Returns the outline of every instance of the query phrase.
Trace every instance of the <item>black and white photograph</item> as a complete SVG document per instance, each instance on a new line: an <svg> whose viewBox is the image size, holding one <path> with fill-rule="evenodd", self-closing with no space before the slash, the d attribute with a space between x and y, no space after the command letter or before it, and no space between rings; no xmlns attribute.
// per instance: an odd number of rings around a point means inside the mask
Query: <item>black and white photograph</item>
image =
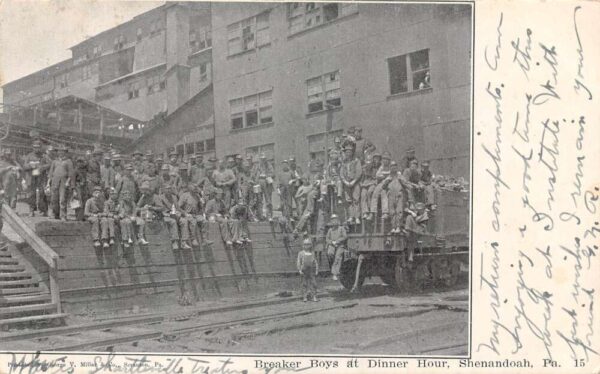
<svg viewBox="0 0 600 374"><path fill-rule="evenodd" d="M467 357L471 352L471 220L474 4L469 2L270 2L32 1L6 0L0 3L2 44L0 58L0 178L2 203L0 245L0 351L159 353L249 355L338 355ZM325 358L312 368L325 371L331 363ZM372 364L379 368L393 367L388 361ZM273 360L253 367L268 370Z"/></svg>

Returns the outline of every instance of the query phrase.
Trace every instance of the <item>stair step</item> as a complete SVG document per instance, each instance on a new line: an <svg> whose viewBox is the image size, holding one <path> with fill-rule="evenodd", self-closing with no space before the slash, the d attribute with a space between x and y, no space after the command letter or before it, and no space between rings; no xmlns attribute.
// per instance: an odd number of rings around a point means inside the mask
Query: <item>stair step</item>
<svg viewBox="0 0 600 374"><path fill-rule="evenodd" d="M57 308L56 303L46 303L42 304L38 304L24 305L4 307L0 307L0 318L5 315L9 315L14 314L27 312L40 311L56 310Z"/></svg>
<svg viewBox="0 0 600 374"><path fill-rule="evenodd" d="M7 258L12 258L12 254L9 252L0 252L0 259Z"/></svg>
<svg viewBox="0 0 600 374"><path fill-rule="evenodd" d="M12 286L30 285L39 284L40 282L41 281L35 279L29 278L31 279L11 280L0 280L0 289L3 288L14 287Z"/></svg>
<svg viewBox="0 0 600 374"><path fill-rule="evenodd" d="M40 315L34 316L30 316L14 318L0 320L0 326L21 323L37 321L52 320L61 318L65 318L69 315L65 313L56 313L54 314Z"/></svg>
<svg viewBox="0 0 600 374"><path fill-rule="evenodd" d="M0 273L5 272L15 272L24 271L26 270L24 266L20 265L0 265Z"/></svg>
<svg viewBox="0 0 600 374"><path fill-rule="evenodd" d="M32 286L33 287L12 288L0 288L0 296L3 295L17 295L24 294L39 293L43 291L40 287L36 287Z"/></svg>
<svg viewBox="0 0 600 374"><path fill-rule="evenodd" d="M2 279L11 278L31 278L32 276L33 275L29 272L25 271L22 271L18 272L10 272L0 273L0 283Z"/></svg>
<svg viewBox="0 0 600 374"><path fill-rule="evenodd" d="M4 258L0 257L0 264L11 265L18 265L18 260L11 258Z"/></svg>
<svg viewBox="0 0 600 374"><path fill-rule="evenodd" d="M9 305L26 303L35 302L41 302L46 301L51 299L51 295L48 293L39 293L41 294L33 295L14 296L4 297L0 297L0 307L3 306Z"/></svg>

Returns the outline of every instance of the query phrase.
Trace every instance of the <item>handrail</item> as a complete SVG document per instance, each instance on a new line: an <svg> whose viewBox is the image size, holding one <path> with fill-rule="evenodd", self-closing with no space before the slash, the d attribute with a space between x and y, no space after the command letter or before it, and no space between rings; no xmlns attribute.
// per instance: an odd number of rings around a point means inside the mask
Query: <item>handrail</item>
<svg viewBox="0 0 600 374"><path fill-rule="evenodd" d="M19 236L21 236L44 261L51 267L55 267L55 262L60 256L50 248L16 213L10 206L3 204L2 209L2 214L3 218Z"/></svg>
<svg viewBox="0 0 600 374"><path fill-rule="evenodd" d="M42 258L49 268L49 272L50 290L52 302L56 304L58 313L61 313L60 292L58 284L58 263L59 255L46 244L25 222L10 206L3 204L2 207L2 216L4 220L24 241L28 243L31 248Z"/></svg>

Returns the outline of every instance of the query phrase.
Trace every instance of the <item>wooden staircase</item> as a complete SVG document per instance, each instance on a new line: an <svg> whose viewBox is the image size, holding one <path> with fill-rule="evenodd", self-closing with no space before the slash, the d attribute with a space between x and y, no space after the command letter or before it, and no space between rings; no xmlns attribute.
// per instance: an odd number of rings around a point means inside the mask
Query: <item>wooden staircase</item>
<svg viewBox="0 0 600 374"><path fill-rule="evenodd" d="M46 267L35 267L23 256L17 247L3 236L0 242L0 330L6 330L12 327L24 327L28 328L53 324L63 323L66 316L61 310L60 297L56 276L58 255L41 240L11 208L4 204L2 208L2 215L4 223L9 225L31 248Z"/></svg>
<svg viewBox="0 0 600 374"><path fill-rule="evenodd" d="M0 243L0 328L4 330L12 326L21 325L32 328L32 323L37 324L61 323L66 314L60 313L58 304L52 301L52 296L46 285L42 282L38 274L27 265L23 263L14 245L7 243Z"/></svg>

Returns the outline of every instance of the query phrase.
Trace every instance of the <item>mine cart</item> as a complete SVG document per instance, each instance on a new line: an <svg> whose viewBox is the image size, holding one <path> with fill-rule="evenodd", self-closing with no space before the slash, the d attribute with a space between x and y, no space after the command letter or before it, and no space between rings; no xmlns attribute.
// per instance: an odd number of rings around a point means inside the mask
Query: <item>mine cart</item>
<svg viewBox="0 0 600 374"><path fill-rule="evenodd" d="M348 289L361 286L366 277L379 276L384 282L401 290L419 290L426 284L453 286L458 282L461 273L468 271L469 257L469 193L464 191L442 190L435 190L436 206L429 213L429 219L423 233L416 234L403 231L391 234L389 224L379 216L376 220L362 223L355 232L350 231L348 242L348 250L345 255L339 278L343 286Z"/></svg>

